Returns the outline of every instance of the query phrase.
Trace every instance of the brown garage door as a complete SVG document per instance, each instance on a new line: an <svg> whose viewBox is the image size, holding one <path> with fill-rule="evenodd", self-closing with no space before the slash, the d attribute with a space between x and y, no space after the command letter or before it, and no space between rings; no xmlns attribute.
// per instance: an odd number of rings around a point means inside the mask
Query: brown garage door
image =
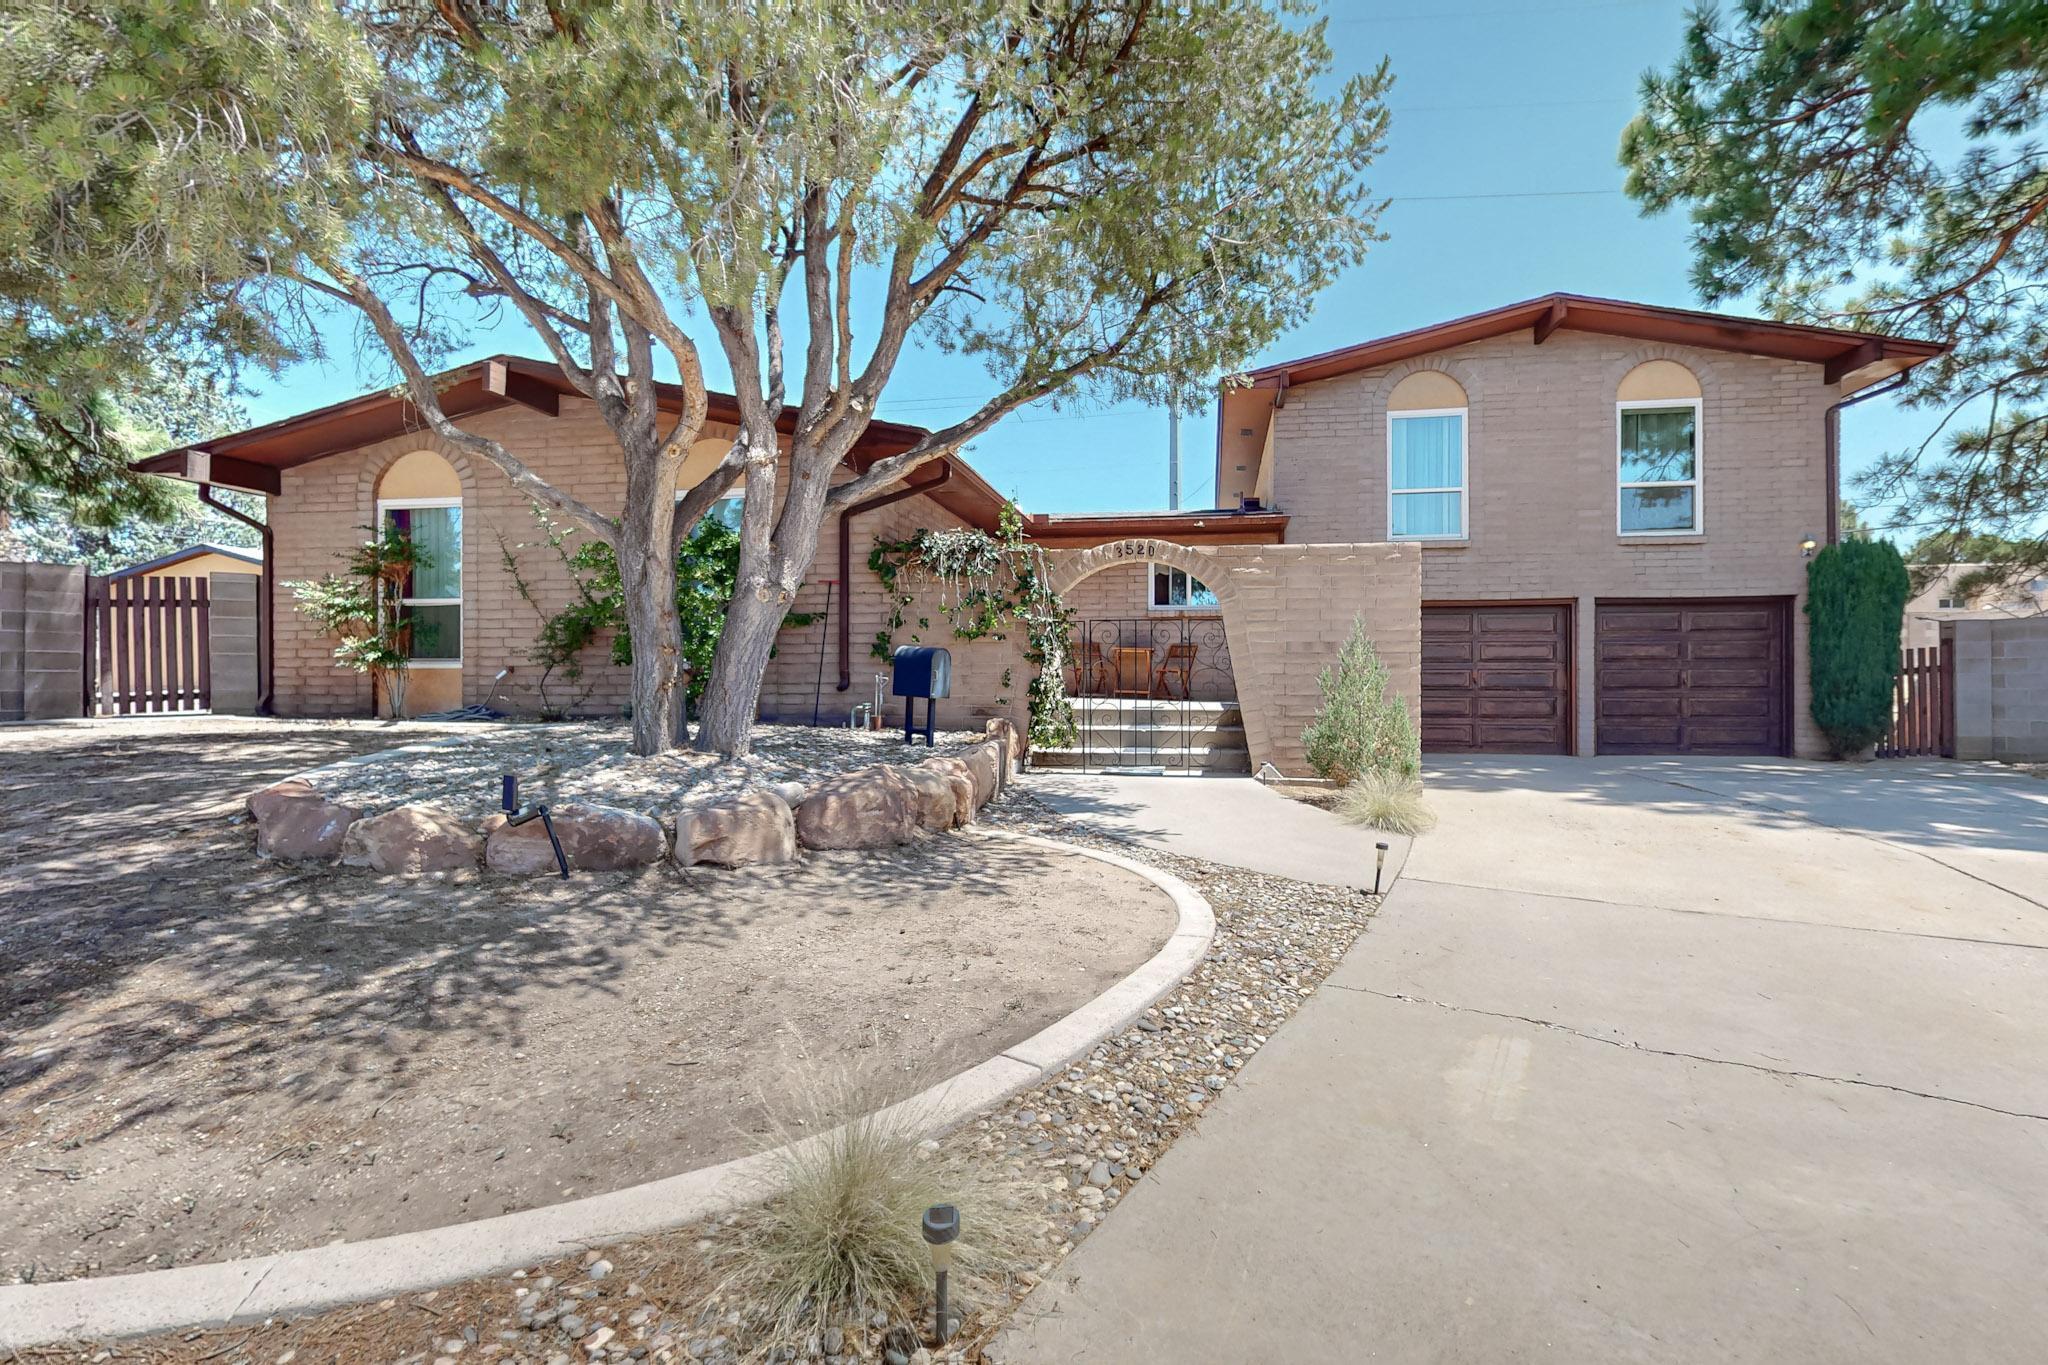
<svg viewBox="0 0 2048 1365"><path fill-rule="evenodd" d="M1425 606L1422 611L1421 744L1426 752L1570 753L1571 607L1564 605L1503 605Z"/></svg>
<svg viewBox="0 0 2048 1365"><path fill-rule="evenodd" d="M1603 602L1596 604L1596 741L1599 754L1683 754L1780 755L1786 753L1789 722L1789 600L1777 598Z"/></svg>

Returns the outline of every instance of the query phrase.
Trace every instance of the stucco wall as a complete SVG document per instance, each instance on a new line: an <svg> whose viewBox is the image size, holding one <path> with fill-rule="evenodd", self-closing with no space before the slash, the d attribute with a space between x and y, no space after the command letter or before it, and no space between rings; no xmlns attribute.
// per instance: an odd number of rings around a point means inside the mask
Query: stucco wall
<svg viewBox="0 0 2048 1365"><path fill-rule="evenodd" d="M2014 761L2048 761L2048 616L2019 619L1966 619L1947 625L1954 654L1956 750L1957 758Z"/></svg>
<svg viewBox="0 0 2048 1365"><path fill-rule="evenodd" d="M1823 383L1819 367L1561 330L1540 346L1525 332L1287 390L1285 405L1274 413L1273 503L1289 516L1288 542L1374 542L1387 538L1387 398L1409 374L1438 369L1460 382L1468 396L1468 537L1456 543L1427 543L1420 553L1423 601L1575 599L1578 752L1594 752L1594 608L1601 598L1756 596L1793 598L1792 716L1795 753L1818 755L1826 749L1811 719L1801 541L1826 538L1824 415L1839 389ZM1702 532L1682 538L1630 538L1617 533L1617 398L1622 381L1639 363L1674 360L1696 375L1702 392L1700 452Z"/></svg>

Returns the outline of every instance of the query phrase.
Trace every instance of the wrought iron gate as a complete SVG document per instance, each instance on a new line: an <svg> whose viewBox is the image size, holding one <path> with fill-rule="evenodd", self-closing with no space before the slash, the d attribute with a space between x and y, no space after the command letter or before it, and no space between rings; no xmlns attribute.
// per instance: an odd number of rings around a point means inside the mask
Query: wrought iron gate
<svg viewBox="0 0 2048 1365"><path fill-rule="evenodd" d="M1075 632L1073 694L1084 767L1187 769L1201 750L1201 732L1214 721L1187 702L1234 699L1235 688L1222 620L1208 617L1164 616L1154 618L1087 620Z"/></svg>

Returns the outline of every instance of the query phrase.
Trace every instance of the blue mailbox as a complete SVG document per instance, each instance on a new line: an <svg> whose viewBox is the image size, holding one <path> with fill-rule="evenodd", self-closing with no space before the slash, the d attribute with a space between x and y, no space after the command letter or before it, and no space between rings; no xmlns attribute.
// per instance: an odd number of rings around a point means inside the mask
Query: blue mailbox
<svg viewBox="0 0 2048 1365"><path fill-rule="evenodd" d="M916 733L914 722L915 703L918 698L926 699L924 736L927 747L932 747L934 739L936 699L950 696L950 652L943 648L920 646L900 646L894 652L892 658L892 695L905 698L905 744L913 743Z"/></svg>

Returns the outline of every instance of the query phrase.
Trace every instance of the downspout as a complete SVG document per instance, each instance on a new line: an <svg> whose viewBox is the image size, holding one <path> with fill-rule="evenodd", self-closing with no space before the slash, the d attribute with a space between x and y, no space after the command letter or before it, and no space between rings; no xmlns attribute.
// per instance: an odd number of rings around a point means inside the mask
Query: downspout
<svg viewBox="0 0 2048 1365"><path fill-rule="evenodd" d="M259 678L258 715L271 715L273 710L275 561L273 533L266 521L259 521L215 497L212 484L200 484L199 497L203 503L258 531L261 539L262 577L258 603L258 666Z"/></svg>
<svg viewBox="0 0 2048 1365"><path fill-rule="evenodd" d="M1869 399L1893 392L1902 387L1910 377L1910 371L1903 371L1888 380L1837 401L1827 409L1824 417L1827 491L1826 508L1826 545L1839 544L1840 536L1841 469L1840 454L1840 410Z"/></svg>
<svg viewBox="0 0 2048 1365"><path fill-rule="evenodd" d="M884 493L848 507L840 513L838 527L838 590L840 611L837 634L838 671L837 692L847 692L851 685L851 522L855 515L880 508L941 487L952 479L954 468L950 460L942 458L935 462L941 470L937 478Z"/></svg>

